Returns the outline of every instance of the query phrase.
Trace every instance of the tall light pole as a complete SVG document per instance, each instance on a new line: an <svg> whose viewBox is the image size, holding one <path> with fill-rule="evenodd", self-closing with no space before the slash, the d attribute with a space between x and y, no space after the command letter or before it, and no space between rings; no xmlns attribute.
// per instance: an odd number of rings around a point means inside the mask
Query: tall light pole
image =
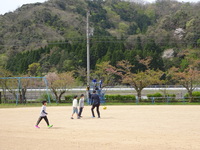
<svg viewBox="0 0 200 150"><path fill-rule="evenodd" d="M89 48L90 44L90 38L89 40L90 35L89 22L89 16L90 14L88 10L87 12L87 16L86 19L87 17L86 22L87 22L86 25L87 23L86 28L87 43L87 91L86 92L88 104L90 103L90 101L89 97L90 91L89 92L90 88L90 48L89 50L90 46Z"/></svg>
<svg viewBox="0 0 200 150"><path fill-rule="evenodd" d="M87 42L87 86L91 85L90 84L90 48L89 50L90 46L89 48L90 44L90 41L89 36L90 38L89 24L89 16L90 14L88 10L87 13L87 23L86 28Z"/></svg>

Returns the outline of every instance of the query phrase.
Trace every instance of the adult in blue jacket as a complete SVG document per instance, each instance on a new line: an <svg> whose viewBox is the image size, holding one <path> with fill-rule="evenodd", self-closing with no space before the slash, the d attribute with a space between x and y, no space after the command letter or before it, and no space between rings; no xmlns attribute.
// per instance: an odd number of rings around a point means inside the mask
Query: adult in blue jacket
<svg viewBox="0 0 200 150"><path fill-rule="evenodd" d="M92 115L93 119L95 117L94 113L94 109L96 106L97 115L98 113L98 118L100 118L99 105L100 107L100 99L98 95L97 95L95 90L94 89L92 96L91 94L91 99L92 109L91 107Z"/></svg>

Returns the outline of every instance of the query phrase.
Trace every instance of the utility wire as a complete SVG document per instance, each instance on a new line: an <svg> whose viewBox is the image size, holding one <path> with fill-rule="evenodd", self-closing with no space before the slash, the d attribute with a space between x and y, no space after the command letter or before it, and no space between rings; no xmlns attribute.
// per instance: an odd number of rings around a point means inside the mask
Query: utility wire
<svg viewBox="0 0 200 150"><path fill-rule="evenodd" d="M42 46L59 45L71 43L85 43L87 42L79 41L68 41L70 42L66 42L50 43L44 44L38 43L34 44L36 46ZM188 44L186 45L191 44L197 44L197 42L176 42L172 41L174 42L154 42L157 44L166 44L164 43L168 44L166 43L173 44ZM27 46L28 48L29 44L24 45L22 44L1 44L0 46L3 47L14 47ZM92 41L91 44L96 43L123 43L126 41ZM133 42L136 44L140 44L138 43L142 44L147 43L149 42ZM30 43L31 45L31 47L32 45L33 47L33 43ZM127 41L126 43L128 43Z"/></svg>

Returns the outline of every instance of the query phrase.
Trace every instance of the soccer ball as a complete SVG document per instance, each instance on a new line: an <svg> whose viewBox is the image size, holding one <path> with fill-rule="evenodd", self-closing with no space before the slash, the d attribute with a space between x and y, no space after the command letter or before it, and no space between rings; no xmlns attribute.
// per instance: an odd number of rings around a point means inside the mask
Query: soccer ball
<svg viewBox="0 0 200 150"><path fill-rule="evenodd" d="M108 107L104 106L103 109L106 110L107 108Z"/></svg>

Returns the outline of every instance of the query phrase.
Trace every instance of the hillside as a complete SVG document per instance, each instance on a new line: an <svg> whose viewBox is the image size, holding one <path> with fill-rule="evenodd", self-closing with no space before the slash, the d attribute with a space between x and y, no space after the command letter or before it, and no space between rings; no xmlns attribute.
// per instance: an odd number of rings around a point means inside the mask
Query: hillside
<svg viewBox="0 0 200 150"><path fill-rule="evenodd" d="M45 68L43 72L47 72L51 70L65 71L80 67L86 68L86 12L90 9L90 26L93 30L93 36L90 37L91 41L91 66L94 70L96 63L110 60L113 65L120 60L125 59L130 61L138 67L137 63L134 57L138 55L143 58L147 56L153 57L152 67L164 70L176 64L173 60L165 60L161 57L166 49L173 49L173 57L179 56L178 54L187 49L192 49L197 52L200 48L200 3L193 4L189 3L182 3L171 0L159 0L151 4L144 4L114 0L105 1L101 0L92 1L76 0L50 0L44 3L40 3L25 5L13 12L0 16L0 65L16 73L26 73L28 67L31 63L38 62ZM33 53L37 53L37 56L32 56ZM74 60L78 61L75 64Z"/></svg>
<svg viewBox="0 0 200 150"><path fill-rule="evenodd" d="M76 4L76 6L81 5L87 5L81 1L79 1L71 3L67 0L66 4L61 1L51 1L44 3L40 3L25 5L18 9L12 13L8 13L3 16L0 16L1 24L0 23L1 31L0 29L1 44L5 46L5 48L1 48L0 53L4 52L9 49L13 49L18 51L18 52L29 49L36 49L47 44L48 41L52 41L63 40L69 36L68 34L72 32L77 32L78 36L84 32L81 28L84 24L84 17L74 12L73 4Z"/></svg>

